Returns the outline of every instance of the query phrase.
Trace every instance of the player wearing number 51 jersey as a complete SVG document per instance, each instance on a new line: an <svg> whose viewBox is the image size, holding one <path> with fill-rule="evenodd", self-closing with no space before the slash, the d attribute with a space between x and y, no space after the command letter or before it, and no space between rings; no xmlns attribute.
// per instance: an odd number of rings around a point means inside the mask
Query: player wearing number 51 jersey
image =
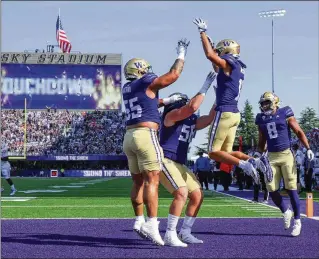
<svg viewBox="0 0 319 259"><path fill-rule="evenodd" d="M198 27L200 34L204 51L206 56L212 63L214 69L218 71L217 79L216 98L216 115L211 127L208 147L209 157L216 161L225 163L235 165L243 169L247 174L252 176L257 184L259 179L256 167L263 172L265 168L260 161L250 157L239 151L235 152L232 151L237 128L240 122L240 113L238 109L238 102L244 78L244 70L247 66L239 59L240 53L240 45L235 41L231 39L226 39L221 41L217 44L215 50L211 40L206 34L207 26L206 22L199 18L192 21Z"/></svg>
<svg viewBox="0 0 319 259"><path fill-rule="evenodd" d="M126 131L123 144L123 149L128 159L128 165L132 176L133 184L131 192L131 199L136 218L133 229L140 235L149 239L159 245L165 245L159 233L157 217L158 203L158 196L159 174L162 169L163 152L157 137L160 121L160 115L158 111L158 91L170 85L178 79L183 69L184 60L189 42L185 39L178 42L177 51L178 57L169 72L159 77L151 72L151 67L149 63L143 59L136 58L127 62L124 68L125 77L128 81L122 88L123 101L126 109ZM146 206L148 221L145 223L143 212L144 203Z"/></svg>
<svg viewBox="0 0 319 259"><path fill-rule="evenodd" d="M164 152L164 157L163 170L160 176L161 184L172 194L174 198L170 207L169 212L166 234L164 239L165 245L174 246L186 247L188 243L204 243L191 234L191 229L201 205L203 198L201 187L194 174L186 166L187 157L189 146L197 131L206 127L212 122L215 112L213 107L208 115L198 117L194 114L204 100L204 96L215 79L216 75L214 72L210 72L207 77L202 87L196 96L194 96L190 101L186 95L178 94L172 94L182 96L181 100L172 104L165 106L162 118L162 124L160 132L160 142ZM186 209L184 221L178 239L176 228L180 216L187 199L189 196L189 202Z"/></svg>
<svg viewBox="0 0 319 259"><path fill-rule="evenodd" d="M280 182L282 178L284 179L285 187L288 191L294 214L294 224L292 232L292 236L298 236L301 230L300 213L300 204L297 189L297 174L295 160L291 148L291 133L290 129L292 129L302 143L307 149L307 156L310 161L314 158L314 154L310 149L308 141L304 133L295 118L292 109L287 106L279 109L279 98L270 92L265 92L261 97L259 102L262 113L259 113L256 117L256 123L259 129L259 142L258 146L259 152L263 152L267 143L267 146L269 161L265 154L261 158L267 166L266 178L266 186L274 203L279 207L283 214L285 230L289 228L292 216L292 212L291 211L284 202L282 197L279 192Z"/></svg>

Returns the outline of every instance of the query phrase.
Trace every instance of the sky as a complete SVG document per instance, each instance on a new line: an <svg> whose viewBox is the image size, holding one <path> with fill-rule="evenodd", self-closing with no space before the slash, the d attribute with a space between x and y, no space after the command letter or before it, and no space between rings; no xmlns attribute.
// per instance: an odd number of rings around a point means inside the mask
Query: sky
<svg viewBox="0 0 319 259"><path fill-rule="evenodd" d="M207 34L216 42L228 38L236 40L241 46L241 59L247 66L243 87L238 108L243 109L244 102L248 99L253 106L255 115L259 111L258 100L263 92L271 90L271 19L260 18L257 12L278 9L286 9L286 15L275 19L275 57L275 93L280 97L282 104L291 106L297 118L306 106L314 108L319 114L319 97L318 66L319 50L318 27L319 1L261 1L257 2L210 1L164 2L160 1L148 2L103 1L97 2L90 1L82 2L7 2L2 2L1 31L1 52L21 52L27 49L45 48L48 40L52 44L56 44L55 33L55 25L59 7L63 26L73 46L72 50L84 53L123 53L123 63L134 57L144 58L151 64L155 73L159 75L167 73L177 57L176 46L179 39L186 38L191 41L186 57L184 69L178 81L160 92L160 97L164 97L174 92L182 92L191 97L198 92L211 68L211 64L204 55L198 31L192 20L197 17L203 18L208 24ZM208 113L215 99L212 88L210 89L200 109L201 116ZM192 153L195 145L199 145L204 142L207 129L198 132L192 143Z"/></svg>

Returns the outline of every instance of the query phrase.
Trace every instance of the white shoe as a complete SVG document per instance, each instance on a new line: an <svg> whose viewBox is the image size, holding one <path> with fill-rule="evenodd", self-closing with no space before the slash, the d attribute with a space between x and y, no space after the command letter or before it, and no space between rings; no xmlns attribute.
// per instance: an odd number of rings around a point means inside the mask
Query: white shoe
<svg viewBox="0 0 319 259"><path fill-rule="evenodd" d="M178 247L185 247L189 246L187 244L182 242L178 237L176 231L167 230L165 234L164 240L164 244L167 246Z"/></svg>
<svg viewBox="0 0 319 259"><path fill-rule="evenodd" d="M291 220L293 215L292 211L289 209L287 209L287 211L283 213L284 226L285 230L289 229L291 224Z"/></svg>
<svg viewBox="0 0 319 259"><path fill-rule="evenodd" d="M266 204L270 203L267 201L269 200L265 200L261 203Z"/></svg>
<svg viewBox="0 0 319 259"><path fill-rule="evenodd" d="M188 244L202 244L203 242L203 241L195 237L190 233L192 232L185 231L181 231L179 234L179 238L184 242Z"/></svg>
<svg viewBox="0 0 319 259"><path fill-rule="evenodd" d="M245 164L243 169L246 174L252 177L255 183L258 184L259 184L259 175L256 169L257 167L255 160L255 159L252 158L247 161L244 161Z"/></svg>
<svg viewBox="0 0 319 259"><path fill-rule="evenodd" d="M142 234L140 230L142 225L145 223L145 220L135 220L133 228L133 232L134 230L141 238L146 239L146 236Z"/></svg>
<svg viewBox="0 0 319 259"><path fill-rule="evenodd" d="M161 237L159 231L159 224L160 222L158 221L154 223L152 221L148 221L143 224L142 225L140 229L141 234L145 236L145 237L153 242L158 245L163 246L164 244L164 242Z"/></svg>
<svg viewBox="0 0 319 259"><path fill-rule="evenodd" d="M299 236L301 231L301 220L299 219L295 219L294 222L293 229L291 233L291 235L295 237L295 236Z"/></svg>
<svg viewBox="0 0 319 259"><path fill-rule="evenodd" d="M1 192L5 191L4 190L4 188L1 188Z"/></svg>
<svg viewBox="0 0 319 259"><path fill-rule="evenodd" d="M17 191L17 189L12 189L14 190L11 190L10 196L16 195L15 194Z"/></svg>

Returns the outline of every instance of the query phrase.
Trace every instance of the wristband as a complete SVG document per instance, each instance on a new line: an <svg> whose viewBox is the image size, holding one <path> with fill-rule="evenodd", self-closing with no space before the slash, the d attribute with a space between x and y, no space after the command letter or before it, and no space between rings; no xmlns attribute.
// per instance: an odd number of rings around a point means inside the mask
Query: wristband
<svg viewBox="0 0 319 259"><path fill-rule="evenodd" d="M185 52L180 52L178 55L177 59L179 59L184 60L185 58Z"/></svg>

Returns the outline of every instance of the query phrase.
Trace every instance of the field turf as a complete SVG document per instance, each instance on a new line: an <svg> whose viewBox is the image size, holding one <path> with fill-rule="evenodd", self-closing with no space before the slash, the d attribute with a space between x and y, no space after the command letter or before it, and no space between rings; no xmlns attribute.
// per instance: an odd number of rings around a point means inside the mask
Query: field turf
<svg viewBox="0 0 319 259"><path fill-rule="evenodd" d="M300 237L290 238L290 231L283 230L281 212L271 204L251 203L252 191L238 191L232 187L229 193L205 191L205 198L193 230L195 235L204 240L204 245L191 245L186 249L166 247L157 247L147 240L140 239L136 234L132 232L133 214L129 197L131 185L131 178L12 178L18 191L14 197L9 196L9 188L6 182L2 181L2 185L5 189L1 198L2 230L2 258L250 258L319 258L319 220L305 218L305 201L301 200L303 231ZM170 194L161 186L159 194L159 215L161 236L164 236L169 205L172 199ZM314 198L315 217L319 217L319 194L315 191Z"/></svg>

